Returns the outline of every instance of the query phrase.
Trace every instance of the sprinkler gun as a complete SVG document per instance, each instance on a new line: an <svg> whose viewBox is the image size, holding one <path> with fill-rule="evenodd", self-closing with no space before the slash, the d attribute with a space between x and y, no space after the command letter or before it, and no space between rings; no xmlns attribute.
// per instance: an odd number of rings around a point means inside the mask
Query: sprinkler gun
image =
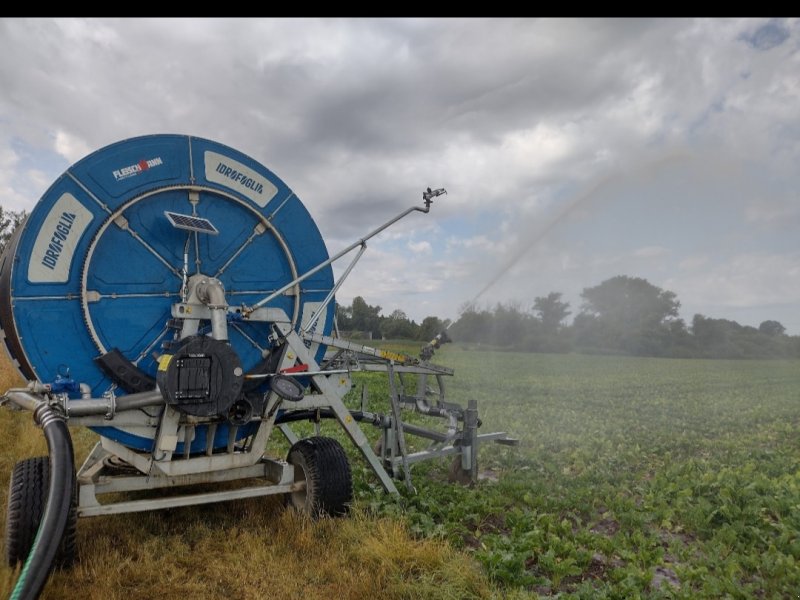
<svg viewBox="0 0 800 600"><path fill-rule="evenodd" d="M421 349L420 354L421 361L429 361L434 355L436 350L440 348L444 344L452 342L452 341L448 334L446 329L441 332L432 340Z"/></svg>
<svg viewBox="0 0 800 600"><path fill-rule="evenodd" d="M445 188L440 188L432 190L429 186L424 193L423 191L423 199L425 203L426 208L430 209L429 208L432 203L434 197L437 197L444 194L448 194Z"/></svg>

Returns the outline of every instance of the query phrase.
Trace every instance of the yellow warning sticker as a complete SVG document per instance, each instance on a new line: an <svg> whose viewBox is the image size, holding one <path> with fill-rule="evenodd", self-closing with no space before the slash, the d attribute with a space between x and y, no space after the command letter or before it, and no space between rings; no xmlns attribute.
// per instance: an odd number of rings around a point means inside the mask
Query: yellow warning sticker
<svg viewBox="0 0 800 600"><path fill-rule="evenodd" d="M383 358L400 362L406 362L407 356L400 354L388 351L381 350L379 355Z"/></svg>
<svg viewBox="0 0 800 600"><path fill-rule="evenodd" d="M164 354L159 358L158 363L158 371L166 371L169 364L173 356L174 355Z"/></svg>

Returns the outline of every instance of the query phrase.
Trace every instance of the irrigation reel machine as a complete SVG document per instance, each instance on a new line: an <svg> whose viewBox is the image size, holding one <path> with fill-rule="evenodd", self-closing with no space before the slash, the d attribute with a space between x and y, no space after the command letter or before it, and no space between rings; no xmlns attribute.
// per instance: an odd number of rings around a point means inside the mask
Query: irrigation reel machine
<svg viewBox="0 0 800 600"><path fill-rule="evenodd" d="M21 581L29 568L45 578L57 552L61 561L70 561L77 518L282 494L296 507L313 515L345 513L352 494L350 468L343 448L335 439L317 436L299 440L291 423L329 418L338 421L388 493L396 493L395 478L411 488L410 467L418 461L450 455L460 458L460 473L476 478L478 442L489 440L513 442L503 433L478 434L479 421L474 400L465 408L446 400L444 378L454 371L430 362L441 335L415 357L348 342L334 335L335 294L367 248L367 240L414 211L426 213L441 190L426 190L423 200L330 258L317 226L297 196L268 169L242 153L209 140L179 135L155 135L125 140L99 150L73 165L49 188L10 242L0 264L0 315L5 347L29 385L7 391L4 401L9 407L32 411L47 438L50 456L17 462L11 479L7 529L7 558L10 564L26 561ZM389 376L388 413L371 412L365 387L357 410L343 404L354 371L381 371ZM92 428L101 438L76 474L67 425ZM292 445L286 460L265 456L266 443L276 428ZM428 428L403 421L403 408L442 419L444 427ZM364 422L381 429L377 454L362 430ZM356 251L339 280L334 282L332 263ZM405 436L420 436L430 443L426 449L410 453ZM125 498L124 492L169 488L155 497ZM209 484L242 480L238 486Z"/></svg>

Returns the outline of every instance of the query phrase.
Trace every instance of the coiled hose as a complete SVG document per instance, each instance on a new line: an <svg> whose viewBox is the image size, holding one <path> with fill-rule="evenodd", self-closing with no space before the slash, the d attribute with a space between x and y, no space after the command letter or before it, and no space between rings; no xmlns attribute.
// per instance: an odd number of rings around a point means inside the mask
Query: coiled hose
<svg viewBox="0 0 800 600"><path fill-rule="evenodd" d="M42 427L46 440L49 454L50 476L48 496L38 531L9 600L35 600L40 594L52 569L56 554L67 525L75 482L73 444L65 421L44 402L34 409L34 421Z"/></svg>

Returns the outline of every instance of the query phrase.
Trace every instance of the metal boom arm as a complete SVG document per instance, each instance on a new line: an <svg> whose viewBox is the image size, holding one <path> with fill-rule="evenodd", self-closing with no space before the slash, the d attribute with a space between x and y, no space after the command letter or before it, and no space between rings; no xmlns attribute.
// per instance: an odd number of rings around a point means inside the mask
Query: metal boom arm
<svg viewBox="0 0 800 600"><path fill-rule="evenodd" d="M446 193L443 187L434 191L429 188L422 194L425 202L425 207L415 206L411 207L396 216L325 261L319 264L253 305L242 310L244 316L248 315L314 274L343 257L357 247L362 246L362 252L366 247L366 241L377 235L406 216L417 211L425 213L429 212L433 197ZM342 282L351 269L348 269L347 273L340 280Z"/></svg>

